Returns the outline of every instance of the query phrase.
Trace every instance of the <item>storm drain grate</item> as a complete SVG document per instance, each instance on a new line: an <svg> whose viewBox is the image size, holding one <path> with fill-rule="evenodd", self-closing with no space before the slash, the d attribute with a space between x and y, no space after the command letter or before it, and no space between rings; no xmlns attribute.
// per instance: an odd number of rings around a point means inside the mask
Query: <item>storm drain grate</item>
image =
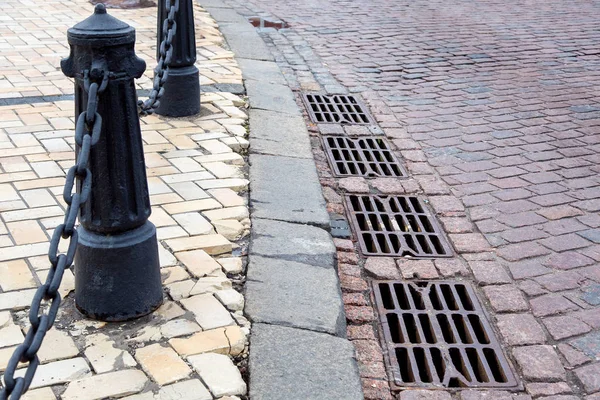
<svg viewBox="0 0 600 400"><path fill-rule="evenodd" d="M303 98L312 121L318 123L358 124L374 124L373 118L371 117L363 103L351 95L335 95L313 94L303 94Z"/></svg>
<svg viewBox="0 0 600 400"><path fill-rule="evenodd" d="M405 177L406 174L386 141L380 138L363 138L353 139L341 136L323 136L324 146L335 176L346 176Z"/></svg>
<svg viewBox="0 0 600 400"><path fill-rule="evenodd" d="M346 203L350 214L351 222L360 245L361 251L365 256L402 256L425 257L452 257L452 251L442 231L434 217L422 200L417 197L407 196L346 195Z"/></svg>
<svg viewBox="0 0 600 400"><path fill-rule="evenodd" d="M373 285L383 335L386 345L386 360L396 386L447 387L516 387L518 382L514 376L491 327L471 286L464 283L446 282L419 282L375 281Z"/></svg>

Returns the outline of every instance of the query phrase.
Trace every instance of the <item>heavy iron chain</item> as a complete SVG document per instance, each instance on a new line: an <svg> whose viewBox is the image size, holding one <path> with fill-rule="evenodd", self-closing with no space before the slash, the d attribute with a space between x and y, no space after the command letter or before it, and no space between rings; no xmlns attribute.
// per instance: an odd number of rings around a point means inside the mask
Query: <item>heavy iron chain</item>
<svg viewBox="0 0 600 400"><path fill-rule="evenodd" d="M164 35L159 48L159 58L158 63L154 70L154 74L153 87L148 99L145 101L138 101L139 115L144 116L149 115L153 113L155 109L159 107L160 103L160 99L164 93L164 85L168 78L170 65L173 55L173 47L172 42L176 32L177 26L175 18L179 10L180 0L161 0L166 2L167 9L169 10L167 16L163 22L162 30Z"/></svg>
<svg viewBox="0 0 600 400"><path fill-rule="evenodd" d="M95 69L92 73L84 71L84 88L88 95L87 109L80 114L76 123L75 140L80 149L76 163L67 173L63 194L63 199L68 206L65 213L64 222L56 228L50 243L48 256L51 266L45 283L39 287L34 295L29 313L30 328L26 335L23 343L16 348L7 365L4 377L4 387L0 392L0 400L18 400L28 390L40 361L37 353L47 332L51 329L56 319L61 300L58 290L65 270L70 268L74 260L78 239L75 225L79 210L88 200L91 192L92 174L88 167L91 148L100 140L102 118L97 111L98 97L107 87L109 76L108 70L100 73ZM16 377L15 372L19 363L29 363L23 376ZM67 254L59 253L60 239L69 240ZM76 182L80 189L80 193L72 193ZM101 80L100 85L90 80Z"/></svg>

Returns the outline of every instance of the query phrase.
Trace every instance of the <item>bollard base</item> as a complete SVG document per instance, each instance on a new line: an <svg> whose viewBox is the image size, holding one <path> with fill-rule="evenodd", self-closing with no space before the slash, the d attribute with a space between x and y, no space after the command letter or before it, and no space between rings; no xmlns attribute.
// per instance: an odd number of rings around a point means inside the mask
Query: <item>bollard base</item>
<svg viewBox="0 0 600 400"><path fill-rule="evenodd" d="M75 258L75 291L76 307L89 318L110 322L130 320L151 313L163 303L163 296L156 233L153 223L147 222L140 227L126 233L117 235L102 235L91 232L82 227L78 227L79 241Z"/></svg>
<svg viewBox="0 0 600 400"><path fill-rule="evenodd" d="M175 117L181 117L194 115L200 113L200 94L199 71L194 64L191 66L178 68L173 66L169 70L169 75L164 86L164 93L160 100L160 106L154 111L160 115Z"/></svg>

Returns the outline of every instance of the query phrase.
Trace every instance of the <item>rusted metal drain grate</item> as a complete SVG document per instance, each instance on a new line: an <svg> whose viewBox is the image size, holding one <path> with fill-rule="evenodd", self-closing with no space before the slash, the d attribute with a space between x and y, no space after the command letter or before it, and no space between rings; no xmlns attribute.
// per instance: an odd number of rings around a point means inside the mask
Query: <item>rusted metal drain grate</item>
<svg viewBox="0 0 600 400"><path fill-rule="evenodd" d="M409 386L434 387L516 387L517 381L471 286L464 283L446 282L419 282L375 281L373 285L383 336L387 347L385 357L393 377L396 388Z"/></svg>
<svg viewBox="0 0 600 400"><path fill-rule="evenodd" d="M346 195L346 202L354 232L359 242L362 254L366 256L383 256L446 257L452 256L452 251L440 227L432 214L422 200L417 197L407 196Z"/></svg>
<svg viewBox="0 0 600 400"><path fill-rule="evenodd" d="M323 139L325 149L331 166L335 176L398 177L406 177L405 172L387 143L384 139L378 138L363 138L353 139L341 136L324 136Z"/></svg>
<svg viewBox="0 0 600 400"><path fill-rule="evenodd" d="M352 95L338 95L308 94L304 93L302 97L305 103L312 121L318 123L358 124L374 124L373 119L367 111L366 106Z"/></svg>

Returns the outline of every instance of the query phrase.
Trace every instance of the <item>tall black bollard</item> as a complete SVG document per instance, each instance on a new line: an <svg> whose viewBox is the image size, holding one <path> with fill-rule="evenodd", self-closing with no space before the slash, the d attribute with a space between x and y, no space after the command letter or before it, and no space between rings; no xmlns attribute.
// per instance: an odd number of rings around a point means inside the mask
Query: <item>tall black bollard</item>
<svg viewBox="0 0 600 400"><path fill-rule="evenodd" d="M109 72L108 86L100 97L97 108L103 120L99 141L91 148L89 167L93 176L91 196L80 213L79 242L75 259L75 292L77 308L88 317L108 321L123 321L150 313L162 304L163 297L155 226L147 220L151 212L134 82L145 71L145 62L137 57L134 52L135 30L125 23L107 14L103 4L97 4L93 15L68 30L70 56L60 62L64 75L75 78L75 115L85 110L87 100L85 72L94 80Z"/></svg>
<svg viewBox="0 0 600 400"><path fill-rule="evenodd" d="M173 39L173 55L170 65L169 74L164 87L164 93L160 100L160 104L154 111L158 114L167 116L180 117L194 115L200 112L200 93L199 72L195 65L196 59L196 49L195 30L193 10L193 0L172 0L179 1L179 9L175 16L176 29ZM160 49L165 27L164 21L168 15L171 7L171 0L158 0L157 58L160 58Z"/></svg>

